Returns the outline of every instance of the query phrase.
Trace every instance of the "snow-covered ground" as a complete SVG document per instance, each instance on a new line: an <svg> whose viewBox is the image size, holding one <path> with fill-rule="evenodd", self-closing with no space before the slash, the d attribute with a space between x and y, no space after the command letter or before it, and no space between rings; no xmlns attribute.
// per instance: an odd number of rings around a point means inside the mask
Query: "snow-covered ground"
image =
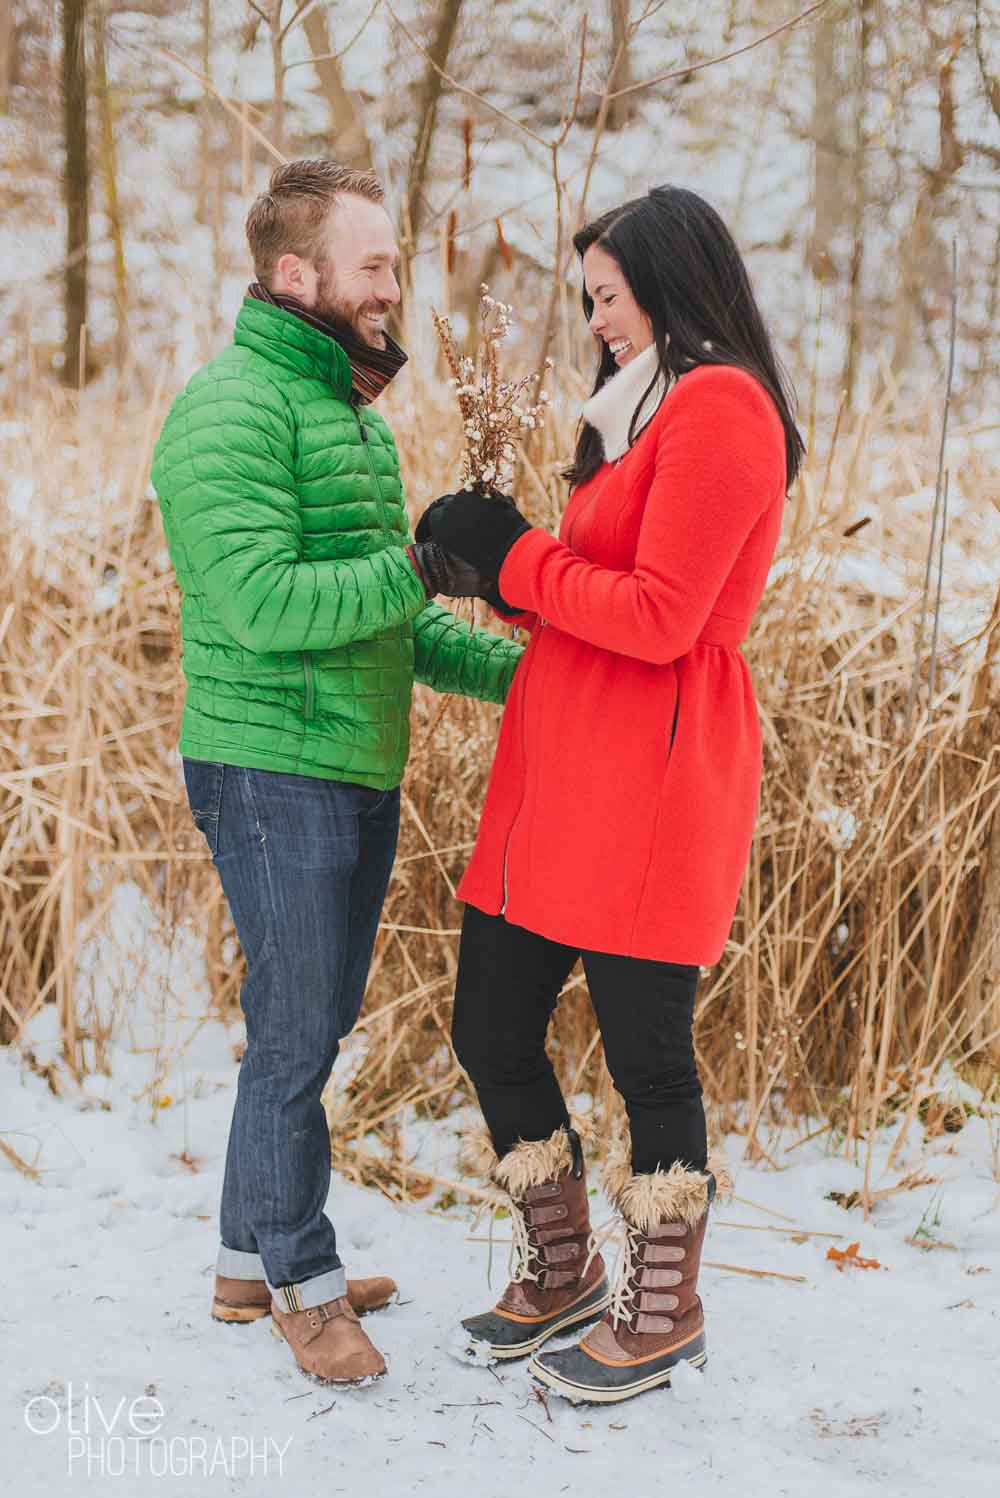
<svg viewBox="0 0 1000 1498"><path fill-rule="evenodd" d="M773 1167L740 1167L736 1201L716 1212L705 1252L709 1261L801 1278L756 1278L714 1266L703 1272L710 1359L704 1376L685 1369L673 1387L606 1410L539 1401L522 1366L470 1367L448 1353L459 1315L492 1304L503 1278L507 1248L494 1249L493 1291L486 1284L487 1249L464 1206L436 1212L437 1193L408 1206L334 1178L329 1204L349 1273L389 1272L400 1282L401 1302L366 1323L389 1363L389 1377L364 1391L330 1391L304 1380L266 1320L247 1327L218 1326L209 1319L217 1203L240 1035L192 1011L151 1026L119 1027L111 1078L90 1079L84 1094L59 1098L11 1052L0 1051L0 1137L42 1172L33 1182L0 1156L0 1253L8 1289L1 1311L4 1489L12 1495L181 1492L203 1498L230 1492L312 1495L500 1494L736 1494L764 1498L785 1494L986 1495L998 1492L997 1392L1000 1369L1000 1200L988 1120L974 1117L959 1134L908 1142L888 1173L889 1132L878 1142L874 1187L890 1185L917 1168L932 1180L884 1198L868 1223L825 1197L859 1187L863 1171L819 1138L790 1150L795 1133L773 1143ZM408 1127L406 1139L421 1169L454 1173L456 1122ZM838 1270L826 1250L854 1242L882 1268ZM40 1064L52 1049L51 1008L32 1021L28 1039ZM159 1065L162 1045L175 1058L169 1071ZM743 1142L734 1135L727 1148L738 1161ZM607 1217L604 1201L595 1197L595 1222Z"/></svg>

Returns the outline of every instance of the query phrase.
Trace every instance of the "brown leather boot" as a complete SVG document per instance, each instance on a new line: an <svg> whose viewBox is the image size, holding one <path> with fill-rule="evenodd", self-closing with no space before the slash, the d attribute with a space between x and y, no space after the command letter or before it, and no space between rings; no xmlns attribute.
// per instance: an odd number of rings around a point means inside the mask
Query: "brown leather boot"
<svg viewBox="0 0 1000 1498"><path fill-rule="evenodd" d="M271 1296L265 1280L245 1280L216 1275L211 1312L213 1319L231 1324L245 1324L271 1314ZM346 1280L346 1294L352 1309L358 1316L383 1309L397 1292L396 1282L387 1276Z"/></svg>
<svg viewBox="0 0 1000 1498"><path fill-rule="evenodd" d="M365 1384L386 1374L386 1363L360 1325L347 1297L343 1296L314 1307L295 1312L285 1311L272 1299L272 1333L288 1343L302 1372L316 1382L328 1384Z"/></svg>
<svg viewBox="0 0 1000 1498"><path fill-rule="evenodd" d="M610 1166L606 1183L607 1194L621 1215L624 1236L609 1311L576 1347L533 1357L528 1372L559 1394L578 1402L618 1402L670 1381L671 1371L681 1360L700 1368L706 1361L704 1318L697 1282L709 1206L718 1191L730 1193L733 1185L723 1160L712 1156L705 1173L689 1171L679 1164L651 1174L633 1174L619 1164Z"/></svg>
<svg viewBox="0 0 1000 1498"><path fill-rule="evenodd" d="M553 1335L594 1321L608 1304L610 1293L600 1253L590 1253L589 1207L581 1145L576 1131L559 1127L548 1140L519 1143L500 1160L484 1134L474 1153L480 1169L502 1192L501 1202L509 1209L513 1235L511 1281L494 1309L461 1321L469 1342L461 1351L475 1361L517 1358L531 1352ZM470 1151L465 1151L466 1164L472 1163Z"/></svg>

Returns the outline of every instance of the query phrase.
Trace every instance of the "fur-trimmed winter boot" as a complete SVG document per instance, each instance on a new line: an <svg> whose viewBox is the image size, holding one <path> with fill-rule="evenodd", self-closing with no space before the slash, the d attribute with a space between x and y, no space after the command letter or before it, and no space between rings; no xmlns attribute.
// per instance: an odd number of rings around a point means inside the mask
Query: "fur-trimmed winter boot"
<svg viewBox="0 0 1000 1498"><path fill-rule="evenodd" d="M700 1368L706 1361L704 1320L697 1282L709 1206L717 1193L730 1194L733 1184L724 1161L711 1155L705 1173L688 1170L678 1163L663 1171L635 1175L625 1160L610 1163L605 1178L607 1196L620 1215L624 1234L608 1313L574 1348L537 1355L529 1365L529 1373L553 1390L577 1402L615 1403L669 1382L672 1369L682 1360Z"/></svg>
<svg viewBox="0 0 1000 1498"><path fill-rule="evenodd" d="M560 1127L546 1141L520 1142L499 1160L485 1130L463 1152L463 1163L499 1188L498 1200L509 1209L513 1236L511 1281L494 1309L462 1320L471 1358L514 1359L532 1352L553 1335L596 1321L609 1303L610 1294L602 1257L588 1252L591 1237L588 1200L581 1144L576 1130Z"/></svg>

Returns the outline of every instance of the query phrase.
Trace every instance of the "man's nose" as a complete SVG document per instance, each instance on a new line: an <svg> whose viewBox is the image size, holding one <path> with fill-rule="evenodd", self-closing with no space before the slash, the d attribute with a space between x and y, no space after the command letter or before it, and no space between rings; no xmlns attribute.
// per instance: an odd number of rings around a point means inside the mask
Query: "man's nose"
<svg viewBox="0 0 1000 1498"><path fill-rule="evenodd" d="M402 298L398 282L392 270L386 269L375 288L376 294L381 301L394 305L398 304Z"/></svg>

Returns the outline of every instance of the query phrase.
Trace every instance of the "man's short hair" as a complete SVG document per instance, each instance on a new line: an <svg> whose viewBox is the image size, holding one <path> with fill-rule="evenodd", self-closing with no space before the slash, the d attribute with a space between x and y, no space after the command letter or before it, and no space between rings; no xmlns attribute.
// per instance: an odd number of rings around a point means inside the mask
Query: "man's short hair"
<svg viewBox="0 0 1000 1498"><path fill-rule="evenodd" d="M347 194L362 197L376 203L384 202L384 190L373 173L349 168L329 158L293 160L278 166L271 175L267 191L259 195L248 212L245 229L257 279L268 288L277 261L284 253L294 253L317 264L322 261L323 229L330 207L341 196Z"/></svg>

